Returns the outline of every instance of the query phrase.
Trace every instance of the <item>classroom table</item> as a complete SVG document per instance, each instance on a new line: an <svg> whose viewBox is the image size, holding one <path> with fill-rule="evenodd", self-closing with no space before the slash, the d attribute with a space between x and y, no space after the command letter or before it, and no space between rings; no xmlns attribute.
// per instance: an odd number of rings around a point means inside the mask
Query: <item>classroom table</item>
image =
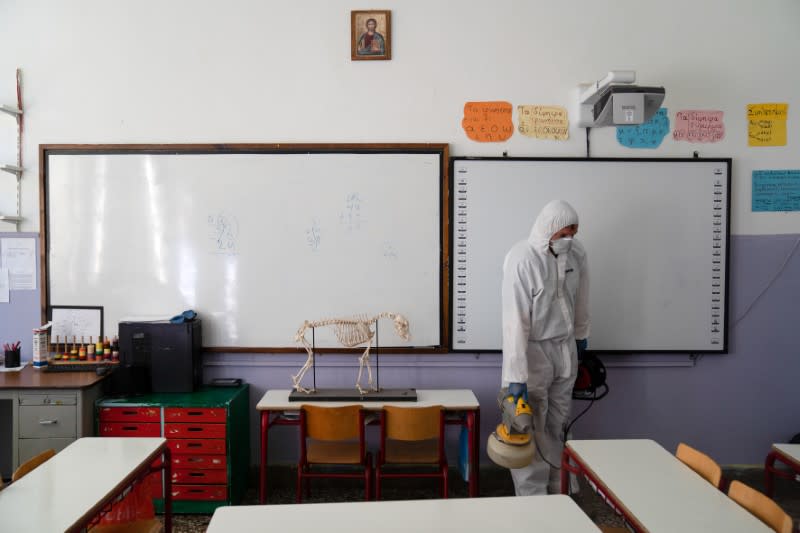
<svg viewBox="0 0 800 533"><path fill-rule="evenodd" d="M712 533L744 533L771 532L770 528L692 470L668 451L652 440L640 439L620 440L568 440L562 458L561 493L569 490L568 473L585 476L592 487L614 508L621 514L634 531L660 533L678 531Z"/></svg>
<svg viewBox="0 0 800 533"><path fill-rule="evenodd" d="M160 458L164 474L166 496L164 515L165 532L171 533L171 489L170 454L164 438L86 437L77 440L20 479L0 491L0 530L12 532L66 532L81 531L98 522L137 480L141 480L154 469L151 464Z"/></svg>
<svg viewBox="0 0 800 533"><path fill-rule="evenodd" d="M768 496L772 497L774 493L774 476L795 480L800 482L800 444L777 443L772 445L772 448L765 462L765 491ZM775 468L775 461L782 463L791 469L791 472Z"/></svg>
<svg viewBox="0 0 800 533"><path fill-rule="evenodd" d="M447 424L465 426L468 434L469 478L468 488L470 497L478 497L479 489L478 479L479 453L480 413L479 402L472 391L467 389L422 389L417 391L417 402L399 401L306 401L289 401L290 390L268 390L255 407L261 412L261 438L259 492L259 503L266 503L267 495L267 460L269 427L276 425L299 425L298 412L303 404L312 404L333 407L358 404L371 411L380 411L384 405L407 407L423 407L435 405L441 405L447 413L453 415L446 418Z"/></svg>
<svg viewBox="0 0 800 533"><path fill-rule="evenodd" d="M479 531L488 532L506 529L517 531L539 531L551 533L598 533L599 529L570 497L560 495L545 496L501 497L469 499L445 499L277 505L222 507L216 509L207 529L207 533L253 533L265 531L265 527L275 531L291 531L300 527L305 531L323 531L327 533L351 533L355 530L388 533L401 533L431 531L445 531L464 532Z"/></svg>

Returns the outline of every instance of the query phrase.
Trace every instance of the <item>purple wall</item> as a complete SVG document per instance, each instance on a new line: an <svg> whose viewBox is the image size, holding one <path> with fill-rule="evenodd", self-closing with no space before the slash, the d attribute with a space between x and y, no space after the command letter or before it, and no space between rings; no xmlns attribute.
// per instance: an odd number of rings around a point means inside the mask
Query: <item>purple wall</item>
<svg viewBox="0 0 800 533"><path fill-rule="evenodd" d="M27 290L11 291L8 305L0 302L0 343L21 341L21 360L28 360L32 359L32 329L42 325L40 312L41 282L38 275L39 270L39 238L37 233L8 233L0 232L0 238L35 238L35 245L37 266L37 278L36 282L37 290Z"/></svg>
<svg viewBox="0 0 800 533"><path fill-rule="evenodd" d="M573 438L652 438L671 450L682 440L708 453L721 464L762 464L771 443L785 441L800 430L800 343L797 338L800 322L796 302L800 294L800 235L742 236L731 238L731 262L730 319L732 324L728 355L705 355L695 362L685 355L643 355L605 357L611 393L595 405L573 426ZM500 378L500 354L451 354L445 355L381 356L380 382L383 387L450 388L472 388L482 405L482 443L497 421L495 397ZM251 403L254 407L266 389L290 389L290 375L298 371L306 356L290 354L206 354L204 377L240 377L251 384ZM22 359L30 359L30 330L39 324L38 291L28 293L12 292L12 305L0 304L0 339L19 337L26 343ZM355 384L357 361L352 356L330 355L318 358L317 385L345 387ZM296 433L287 428L277 428L270 441L270 462L286 462L295 460ZM258 415L252 409L252 462L257 463ZM587 406L586 402L576 402L575 412ZM456 434L452 435L451 449L455 447Z"/></svg>

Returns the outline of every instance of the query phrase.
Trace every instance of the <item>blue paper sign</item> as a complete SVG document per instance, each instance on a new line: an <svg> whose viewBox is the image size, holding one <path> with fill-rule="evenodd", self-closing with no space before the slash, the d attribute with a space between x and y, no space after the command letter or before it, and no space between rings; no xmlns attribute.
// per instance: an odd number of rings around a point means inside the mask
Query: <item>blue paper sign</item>
<svg viewBox="0 0 800 533"><path fill-rule="evenodd" d="M788 170L753 170L752 175L752 211L800 211L800 170Z"/></svg>
<svg viewBox="0 0 800 533"><path fill-rule="evenodd" d="M617 140L622 145L631 148L657 148L661 143L670 130L670 123L666 108L660 108L648 121L640 125L622 126L617 126Z"/></svg>

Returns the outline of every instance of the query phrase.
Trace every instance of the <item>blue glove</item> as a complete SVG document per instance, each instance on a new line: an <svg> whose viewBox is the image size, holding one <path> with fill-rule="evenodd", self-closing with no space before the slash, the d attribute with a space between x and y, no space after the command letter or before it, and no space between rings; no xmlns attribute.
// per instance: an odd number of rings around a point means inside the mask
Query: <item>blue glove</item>
<svg viewBox="0 0 800 533"><path fill-rule="evenodd" d="M508 394L512 396L515 406L521 396L526 403L528 400L527 389L527 385L524 383L510 383L508 389Z"/></svg>
<svg viewBox="0 0 800 533"><path fill-rule="evenodd" d="M588 339L576 339L576 343L578 359L579 361L583 359L586 351L588 347Z"/></svg>

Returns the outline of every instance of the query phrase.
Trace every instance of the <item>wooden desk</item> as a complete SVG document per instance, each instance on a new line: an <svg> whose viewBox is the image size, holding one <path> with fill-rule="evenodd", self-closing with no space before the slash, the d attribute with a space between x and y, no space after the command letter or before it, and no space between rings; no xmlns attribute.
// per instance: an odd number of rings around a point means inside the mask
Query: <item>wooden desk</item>
<svg viewBox="0 0 800 533"><path fill-rule="evenodd" d="M620 512L635 532L671 532L770 533L771 529L693 471L669 452L652 440L569 440L566 444L562 458L562 493L569 491L568 472L584 475L609 504Z"/></svg>
<svg viewBox="0 0 800 533"><path fill-rule="evenodd" d="M133 483L151 472L151 464L162 455L168 494L170 490L170 468L169 451L163 438L89 438L79 439L38 467L0 492L0 527L3 531L60 532L80 531L96 521L109 510L108 506L118 500ZM168 495L164 513L165 531L171 532L171 499Z"/></svg>
<svg viewBox="0 0 800 533"><path fill-rule="evenodd" d="M101 395L101 383L105 376L97 376L95 372L47 372L29 365L18 372L0 372L0 402L11 401L11 419L0 420L0 434L10 435L10 439L0 444L0 474L6 477L23 462L46 449L62 450L76 439L94 434L93 412L95 400ZM8 448L3 448L5 442L10 444L10 456Z"/></svg>
<svg viewBox="0 0 800 533"><path fill-rule="evenodd" d="M448 531L459 532L511 530L557 533L596 533L600 531L570 497L559 495L546 496L504 497L468 499L443 499L286 505L221 507L215 510L206 533L254 533L268 530L281 531L295 530L300 524L303 531L323 531L327 533L351 533L355 530L388 533L400 533L434 531Z"/></svg>
<svg viewBox="0 0 800 533"><path fill-rule="evenodd" d="M765 462L765 480L766 494L771 497L774 495L774 476L795 480L800 482L800 444L790 444L781 443L777 444L773 444ZM789 472L782 469L775 469L775 463L777 461L789 467L793 471Z"/></svg>
<svg viewBox="0 0 800 533"><path fill-rule="evenodd" d="M456 418L449 418L447 423L465 426L468 432L470 466L469 471L469 495L473 497L478 496L479 491L478 478L479 454L480 412L479 402L472 391L467 389L417 390L417 402L382 402L378 401L360 402L289 402L290 390L268 390L255 407L261 412L261 433L259 503L266 503L267 495L267 460L269 428L274 425L296 425L300 423L296 416L286 418L287 413L296 415L304 403L322 405L331 407L358 404L369 410L380 411L385 404L410 407L422 407L441 404L447 412L460 415Z"/></svg>

